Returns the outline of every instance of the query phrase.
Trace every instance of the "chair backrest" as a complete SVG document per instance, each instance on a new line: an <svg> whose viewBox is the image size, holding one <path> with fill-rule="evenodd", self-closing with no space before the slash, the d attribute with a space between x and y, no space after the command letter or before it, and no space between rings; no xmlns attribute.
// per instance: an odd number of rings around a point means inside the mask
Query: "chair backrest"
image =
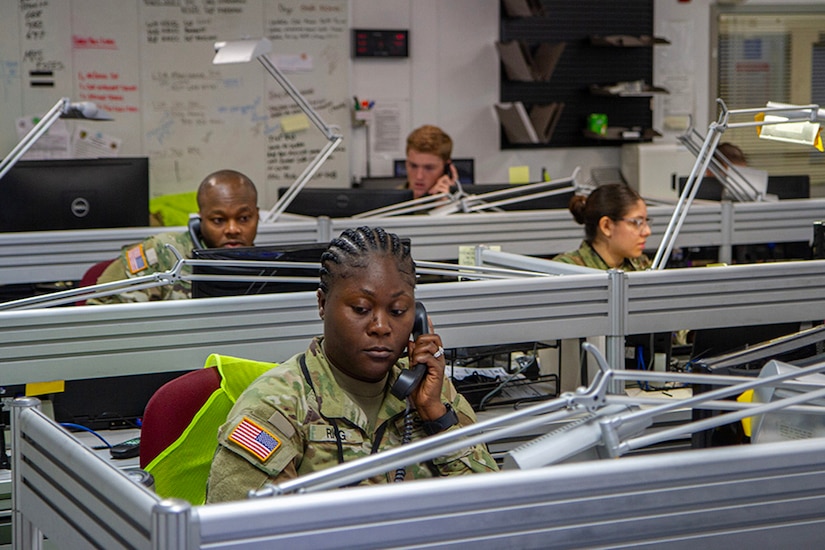
<svg viewBox="0 0 825 550"><path fill-rule="evenodd" d="M116 260L116 258L102 261L95 264L86 270L79 283L79 287L85 287L95 285L98 279L108 266ZM84 304L85 306L86 300L81 300L74 303L79 306Z"/></svg>
<svg viewBox="0 0 825 550"><path fill-rule="evenodd" d="M140 467L144 468L162 452L175 442L183 433L197 413L213 393L220 388L221 378L216 366L191 371L166 383L157 390L147 403L142 420L140 452Z"/></svg>

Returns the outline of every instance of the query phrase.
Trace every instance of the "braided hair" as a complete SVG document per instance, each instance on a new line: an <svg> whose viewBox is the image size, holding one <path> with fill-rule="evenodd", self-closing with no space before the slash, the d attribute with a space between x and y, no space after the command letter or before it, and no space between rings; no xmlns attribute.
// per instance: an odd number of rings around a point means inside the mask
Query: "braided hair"
<svg viewBox="0 0 825 550"><path fill-rule="evenodd" d="M338 238L333 239L321 257L320 280L320 289L326 294L336 279L348 277L345 270L355 268L368 268L370 257L379 256L390 256L394 258L399 272L414 288L416 279L414 262L410 253L410 247L395 234L386 232L383 228L362 226L356 229L345 229Z"/></svg>

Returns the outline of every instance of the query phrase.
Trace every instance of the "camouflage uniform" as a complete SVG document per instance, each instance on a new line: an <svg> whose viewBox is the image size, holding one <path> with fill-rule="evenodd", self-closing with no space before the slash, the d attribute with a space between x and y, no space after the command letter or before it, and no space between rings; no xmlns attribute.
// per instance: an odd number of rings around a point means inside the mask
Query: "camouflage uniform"
<svg viewBox="0 0 825 550"><path fill-rule="evenodd" d="M191 258L194 245L188 232L177 233L169 232L149 237L140 243L123 247L120 257L110 264L97 280L98 284L149 275L154 273L167 271L173 267L177 260L174 254L165 245L170 244L185 258ZM191 299L191 282L179 280L171 285L163 285L147 289L130 291L108 296L89 299L87 304L123 303L128 302L143 302L160 300ZM181 274L191 274L191 267L183 266Z"/></svg>
<svg viewBox="0 0 825 550"><path fill-rule="evenodd" d="M552 260L560 262L588 267L601 270L606 270L611 269L587 241L582 241L578 250L557 255ZM643 271L649 267L651 263L650 259L645 255L641 255L640 257L631 259L625 258L621 266L617 267L623 271Z"/></svg>
<svg viewBox="0 0 825 550"><path fill-rule="evenodd" d="M245 499L249 490L262 488L267 482L278 483L337 465L340 451L346 462L399 446L403 437L405 403L386 392L374 426L370 425L366 415L336 383L321 347L322 337L315 337L305 354L300 354L258 378L239 398L218 433L219 447L213 460L207 490L207 502ZM424 463L407 466L405 480L493 471L498 468L482 443ZM475 416L468 402L458 394L449 380L445 380L442 392L443 401L451 404L459 418L459 424L449 430L474 423ZM390 483L395 476L393 471L364 480L362 484ZM426 437L417 414L413 413L414 423L411 441ZM400 369L409 366L403 358L391 370L387 388L397 378ZM302 355L311 384L307 382L301 366ZM340 439L335 436L337 428Z"/></svg>

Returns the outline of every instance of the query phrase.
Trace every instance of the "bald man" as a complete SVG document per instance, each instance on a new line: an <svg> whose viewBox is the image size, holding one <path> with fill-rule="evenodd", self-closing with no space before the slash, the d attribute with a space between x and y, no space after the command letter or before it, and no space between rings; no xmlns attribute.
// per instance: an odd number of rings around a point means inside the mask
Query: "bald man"
<svg viewBox="0 0 825 550"><path fill-rule="evenodd" d="M97 280L98 284L122 280L167 271L173 267L177 259L165 245L170 244L184 257L191 259L193 248L211 248L252 246L256 236L259 217L256 187L248 177L234 170L221 170L208 175L200 184L197 194L200 222L200 242L194 242L189 232L170 232L158 234L139 243L125 246L120 255L103 273ZM138 302L191 298L191 282L178 280L174 284L124 292L114 295L89 299L86 304ZM184 267L184 273L190 273L191 269Z"/></svg>

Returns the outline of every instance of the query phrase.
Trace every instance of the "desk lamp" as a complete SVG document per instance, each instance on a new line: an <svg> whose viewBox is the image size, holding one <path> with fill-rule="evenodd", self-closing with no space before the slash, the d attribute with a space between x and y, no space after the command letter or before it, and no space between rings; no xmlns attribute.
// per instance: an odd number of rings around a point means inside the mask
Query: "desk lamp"
<svg viewBox="0 0 825 550"><path fill-rule="evenodd" d="M720 108L718 119L710 124L708 132L698 150L696 160L674 210L650 269L657 270L664 268L674 246L675 241L705 173L714 159L714 153L722 134L729 128L755 127L761 138L779 140L786 142L813 145L822 151L822 143L819 136L820 128L819 119L825 119L825 112L816 105L793 105L768 102L766 108L760 108L729 110L722 99L718 97L717 102ZM726 174L725 170L742 175L728 167L720 170L721 165L717 163L713 165L714 173L722 176L721 181L730 183L733 179ZM729 119L734 116L751 116L754 120L735 122ZM780 125L789 125L791 129L785 130L774 128Z"/></svg>
<svg viewBox="0 0 825 550"><path fill-rule="evenodd" d="M808 375L825 370L825 361L804 368L788 369L762 378L676 373L612 370L595 346L584 342L583 348L594 355L601 369L589 387L566 393L557 398L407 444L277 484L266 484L263 488L250 493L250 497L265 498L300 492L306 493L341 487L403 466L436 458L480 443L500 440L533 430L540 429L559 421L572 421L567 429L563 428L528 443L510 458L512 467L533 468L548 465L600 446L603 454L612 458L619 457L631 451L668 440L675 436L689 434L753 416L775 411L798 412L808 414L825 414L825 407L804 404L825 397L825 388L801 388L797 381ZM639 378L662 381L662 377L690 384L703 383L724 386L689 398L660 400L653 407L639 408L637 399L608 394L607 389L612 380L635 380ZM684 407L709 408L734 411L727 414L648 433L644 433L654 418ZM724 399L754 388L786 386L797 388L800 392L792 396L765 404L743 403Z"/></svg>
<svg viewBox="0 0 825 550"><path fill-rule="evenodd" d="M326 137L328 142L278 200L271 210L262 212L260 219L262 223L270 223L277 219L335 149L344 140L339 128L328 126L300 93L266 55L272 50L272 44L267 38L219 42L215 43L216 54L213 59L213 64L223 64L248 62L256 58L296 103L309 119Z"/></svg>
<svg viewBox="0 0 825 550"><path fill-rule="evenodd" d="M110 116L91 102L72 103L69 98L65 97L59 100L35 125L0 163L0 180L34 144L59 118L95 120L113 120Z"/></svg>

